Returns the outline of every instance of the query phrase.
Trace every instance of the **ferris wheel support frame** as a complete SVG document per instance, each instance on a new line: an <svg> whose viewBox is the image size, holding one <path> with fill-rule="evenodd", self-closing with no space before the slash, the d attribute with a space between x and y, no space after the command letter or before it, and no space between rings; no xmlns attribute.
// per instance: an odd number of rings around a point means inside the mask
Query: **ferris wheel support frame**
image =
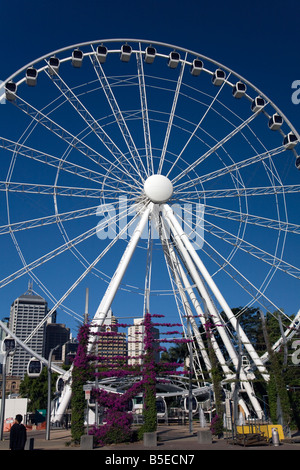
<svg viewBox="0 0 300 470"><path fill-rule="evenodd" d="M141 215L141 218L131 237L115 272L98 307L91 324L91 331L96 332L102 325L105 319L125 273L134 252L137 246L137 244L147 223L153 208L153 203L149 203ZM90 342L90 347L92 347L92 343Z"/></svg>
<svg viewBox="0 0 300 470"><path fill-rule="evenodd" d="M170 245L169 249L172 260L173 267L172 267L176 285L185 304L189 302L185 293L186 291L196 312L196 314L199 318L204 328L205 325L205 315L185 273L176 254ZM210 374L211 370L211 363L201 337L199 330L196 324L195 319L192 314L190 320L192 326L193 332L196 339L207 370ZM224 357L212 333L212 346L219 361L221 367L227 379L231 377L232 373L227 365ZM190 304L189 309L190 311Z"/></svg>
<svg viewBox="0 0 300 470"><path fill-rule="evenodd" d="M195 295L193 290L189 284L187 277L184 272L180 264L178 259L175 254L173 248L169 245L170 251L170 255L172 266L173 274L175 279L175 283L179 291L183 304L187 306L186 309L190 315L189 321L192 327L192 330L197 342L206 367L207 371L211 371L211 363L201 336L198 328L197 327L195 319L185 291L186 291L197 314L200 319L202 324L204 323L204 315L200 305Z"/></svg>
<svg viewBox="0 0 300 470"><path fill-rule="evenodd" d="M115 296L134 252L147 222L153 207L151 202L145 209L138 224L133 233L121 258L117 268L108 286L91 323L91 333L96 333L103 324ZM52 421L61 421L71 399L72 390L70 385L71 379L71 373L64 375L65 387L62 394L62 398L56 411L52 413ZM96 340L96 336L92 334L88 346L88 351L91 351ZM69 372L73 371L71 366L71 368Z"/></svg>
<svg viewBox="0 0 300 470"><path fill-rule="evenodd" d="M190 241L178 222L170 206L164 205L164 211L167 219L170 223L185 247L192 261L193 261L216 298L235 331L237 331L237 321L226 301L198 255L195 250ZM261 373L266 382L269 380L269 375L264 365L240 325L239 326L239 332L241 340L253 361Z"/></svg>
<svg viewBox="0 0 300 470"><path fill-rule="evenodd" d="M210 315L210 317L215 325L217 330L221 337L236 370L239 368L239 362L237 354L230 341L225 330L222 322L206 288L196 269L196 264L190 256L191 251L193 254L193 258L199 258L190 245L190 252L184 244L182 240L186 241L187 236L175 217L172 208L166 204L163 207L163 213L174 236L174 242L186 263L189 274L195 283L200 295L205 303ZM253 392L253 389L243 368L240 368L240 378L251 402L256 414L259 419L263 418L264 414L259 402ZM216 288L213 291L222 307L227 306L227 310L229 308L224 298L219 292L214 282L210 283ZM210 277L204 265L203 264L203 271L205 275ZM265 381L269 376L264 374ZM241 328L238 329L241 336ZM204 263L199 263L200 266ZM233 317L231 310L230 311Z"/></svg>
<svg viewBox="0 0 300 470"><path fill-rule="evenodd" d="M183 242L187 236L178 222L170 206L164 203L162 210L164 217L168 224L175 238L175 243L177 248L185 261L191 277L195 283L200 294L203 300L228 352L235 368L237 370L239 366L239 362L237 354L232 345L225 330L220 318L207 290L196 269L196 266ZM97 332L104 322L125 273L144 229L151 215L155 215L154 205L151 201L141 215L141 219L136 227L102 299L91 323L91 332ZM258 418L262 419L264 414L258 401L253 392L253 389L243 368L240 368L240 379ZM178 271L174 270L174 274L179 286L181 283L179 276L179 271L185 282L185 288L188 288L188 292L193 303L197 308L199 317L202 323L204 319L199 303L195 303L196 298L194 293L183 270L178 268ZM224 373L228 380L232 377L232 373L227 365L214 337L212 337L212 344ZM64 393L64 395L59 407L55 414L56 420L62 417L71 397L71 389L69 384ZM170 251L172 254L172 263L180 263L174 251ZM91 350L96 337L94 335L89 343L89 350ZM209 366L209 364L206 357L206 365ZM241 329L239 326L239 334L241 334ZM182 298L186 301L186 296Z"/></svg>
<svg viewBox="0 0 300 470"><path fill-rule="evenodd" d="M102 299L91 323L92 332L98 331L104 321L122 280L143 231L153 211L154 204L151 202L141 215L141 218L126 248L115 272L110 282ZM244 371L241 369L241 379L256 413L259 418L263 418L263 412L256 398L253 394L253 390ZM71 396L71 389L69 383L64 391L63 398L54 416L56 420L61 419L70 400ZM235 365L237 368L238 358L230 342L224 329L219 327L219 331ZM225 361L221 352L217 345L216 341L213 340L214 348L222 366L229 380L230 369L226 366ZM205 289L203 283L200 289L209 302L209 296L205 294ZM195 275L193 279L199 287L200 278ZM92 340L89 344L89 349L93 348L93 336ZM176 261L176 256L173 251L173 261ZM189 282L185 276L186 286ZM177 283L179 279L176 273ZM199 319L203 320L202 314ZM215 313L215 309L213 309L213 314ZM173 225L169 228L173 229ZM189 293L191 295L191 287ZM181 269L181 274L184 274ZM195 295L193 299L195 302ZM206 361L208 367L209 365Z"/></svg>

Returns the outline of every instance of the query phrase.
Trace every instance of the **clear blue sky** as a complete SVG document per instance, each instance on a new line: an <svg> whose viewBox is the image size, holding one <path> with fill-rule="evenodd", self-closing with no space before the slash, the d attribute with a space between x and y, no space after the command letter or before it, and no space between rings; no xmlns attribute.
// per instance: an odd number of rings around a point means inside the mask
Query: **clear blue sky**
<svg viewBox="0 0 300 470"><path fill-rule="evenodd" d="M235 0L207 2L196 0L187 0L183 2L168 0L151 0L146 3L135 0L102 2L91 0L79 1L53 0L49 3L36 0L15 0L13 6L6 2L1 2L1 17L0 40L1 59L0 78L3 80L22 66L35 59L56 49L81 42L109 38L127 37L156 40L184 47L212 58L226 65L246 78L267 94L291 120L296 127L300 128L300 106L293 105L291 101L291 83L300 78L299 28L300 3L296 0L287 0L283 2L268 0L239 1Z"/></svg>
<svg viewBox="0 0 300 470"><path fill-rule="evenodd" d="M180 46L210 57L231 68L252 82L274 101L299 131L300 129L300 105L294 105L291 100L292 91L291 85L294 80L300 80L300 61L299 28L300 7L299 0L287 0L283 3L266 0L246 2L231 0L226 2L217 0L211 2L196 0L187 0L183 2L166 0L151 0L144 2L127 0L123 1L98 2L94 0L75 1L55 0L46 2L29 0L25 1L16 0L12 3L2 2L1 9L0 44L1 56L0 79L4 80L19 68L47 53L72 44L101 39L122 37L155 40Z"/></svg>

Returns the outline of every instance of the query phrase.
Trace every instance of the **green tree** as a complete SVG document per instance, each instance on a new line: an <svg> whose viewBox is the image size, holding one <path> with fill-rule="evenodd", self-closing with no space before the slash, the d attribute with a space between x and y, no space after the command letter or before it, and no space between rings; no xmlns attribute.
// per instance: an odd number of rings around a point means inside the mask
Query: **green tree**
<svg viewBox="0 0 300 470"><path fill-rule="evenodd" d="M72 380L72 394L71 398L72 420L71 432L73 442L77 444L80 443L81 436L84 434L84 422L85 400L85 394L83 388L87 381L93 379L92 369L87 352L90 332L90 324L83 324L79 330L77 338L79 342L76 356L73 363Z"/></svg>
<svg viewBox="0 0 300 470"><path fill-rule="evenodd" d="M211 431L216 435L221 435L223 432L223 417L222 394L222 384L221 386L222 377L220 367L218 363L216 355L212 345L211 330L212 325L208 320L205 325L207 343L208 345L208 353L211 365L211 369L210 372L213 386L215 402L215 406L216 412L212 424Z"/></svg>
<svg viewBox="0 0 300 470"><path fill-rule="evenodd" d="M280 312L276 312L272 315L268 314L266 319L261 315L266 349L269 355L269 367L270 379L267 385L268 398L269 402L270 416L273 423L277 423L280 415L283 425L290 425L291 421L291 407L286 385L286 372L289 364L284 360L285 356L284 350L277 352L274 351L271 346L281 335L279 319Z"/></svg>
<svg viewBox="0 0 300 470"><path fill-rule="evenodd" d="M39 377L30 377L26 374L23 380L20 385L20 395L24 398L28 398L29 402L29 406L28 407L29 411L34 412L38 409L46 409L47 405L48 387L48 374L47 367L43 367L42 371ZM57 374L52 374L51 381L51 385L52 395L51 399L54 398L55 387L57 376Z"/></svg>
<svg viewBox="0 0 300 470"><path fill-rule="evenodd" d="M145 330L144 341L144 356L142 368L142 373L144 385L144 397L143 412L144 422L138 432L139 439L141 438L145 432L152 432L156 431L157 427L156 397L156 366L154 354L155 343L154 339L153 330L151 319L151 315L147 313L144 319L144 326Z"/></svg>
<svg viewBox="0 0 300 470"><path fill-rule="evenodd" d="M188 355L188 348L186 343L179 343L174 346L170 347L167 351L164 351L161 355L161 362L179 363L183 363L185 359Z"/></svg>

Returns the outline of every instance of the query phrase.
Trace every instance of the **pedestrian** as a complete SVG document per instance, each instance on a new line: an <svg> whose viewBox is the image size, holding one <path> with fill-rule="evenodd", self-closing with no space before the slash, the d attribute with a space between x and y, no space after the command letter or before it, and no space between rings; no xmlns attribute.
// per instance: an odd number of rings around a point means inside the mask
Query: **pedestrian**
<svg viewBox="0 0 300 470"><path fill-rule="evenodd" d="M22 423L22 415L18 414L17 413L13 426L11 427L10 434L10 449L13 450L24 450L25 444L27 439L27 435L26 428Z"/></svg>

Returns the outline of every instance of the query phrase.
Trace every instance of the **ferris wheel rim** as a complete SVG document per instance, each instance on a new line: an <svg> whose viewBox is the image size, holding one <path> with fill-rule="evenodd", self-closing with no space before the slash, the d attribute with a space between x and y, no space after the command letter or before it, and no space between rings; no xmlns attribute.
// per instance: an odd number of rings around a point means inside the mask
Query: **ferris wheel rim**
<svg viewBox="0 0 300 470"><path fill-rule="evenodd" d="M127 42L148 44L165 47L183 52L206 60L215 65L222 68L244 82L244 83L252 88L259 95L268 100L270 104L283 118L286 123L297 137L300 142L300 135L297 130L290 121L275 103L263 92L251 82L241 75L222 63L209 57L189 49L174 44L158 41L146 39L126 38L105 38L96 40L81 42L61 48L53 50L53 51L43 55L21 67L15 72L5 79L3 83L6 83L14 79L15 77L24 72L30 67L54 55L58 54L81 47L92 46L97 44L108 43ZM65 59L70 60L71 56ZM24 77L21 82L25 80Z"/></svg>

